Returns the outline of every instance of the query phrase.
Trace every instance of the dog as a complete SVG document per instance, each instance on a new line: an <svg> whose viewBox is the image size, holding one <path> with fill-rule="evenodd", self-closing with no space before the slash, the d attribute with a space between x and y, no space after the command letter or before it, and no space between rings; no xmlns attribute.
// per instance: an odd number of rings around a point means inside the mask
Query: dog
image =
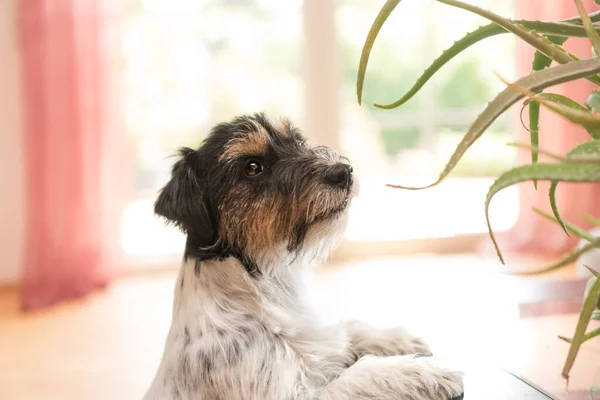
<svg viewBox="0 0 600 400"><path fill-rule="evenodd" d="M364 323L353 321L327 327L317 322L305 299L303 277L307 271L325 260L341 241L345 229L349 205L358 192L358 184L348 160L328 147L310 145L301 132L286 119L274 120L261 113L241 116L214 127L199 149L182 148L169 180L155 201L155 213L181 229L186 235L184 258L175 286L172 322L158 370L144 400L445 400L463 398L462 372L442 366L424 342L401 327L377 331Z"/></svg>

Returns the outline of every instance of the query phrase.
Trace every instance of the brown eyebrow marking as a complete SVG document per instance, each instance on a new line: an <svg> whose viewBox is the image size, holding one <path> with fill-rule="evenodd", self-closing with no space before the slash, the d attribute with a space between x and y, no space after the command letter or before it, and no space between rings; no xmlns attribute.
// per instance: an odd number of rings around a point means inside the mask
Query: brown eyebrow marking
<svg viewBox="0 0 600 400"><path fill-rule="evenodd" d="M219 158L219 161L228 161L245 156L254 155L262 155L267 153L269 146L269 136L264 127L255 121L252 121L255 130L249 132L243 136L232 139L226 144L224 151Z"/></svg>

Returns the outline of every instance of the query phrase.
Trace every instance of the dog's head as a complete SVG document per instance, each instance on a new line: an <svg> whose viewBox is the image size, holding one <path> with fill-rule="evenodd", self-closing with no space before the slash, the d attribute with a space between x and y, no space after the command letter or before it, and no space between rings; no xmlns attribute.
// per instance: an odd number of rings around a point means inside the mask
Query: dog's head
<svg viewBox="0 0 600 400"><path fill-rule="evenodd" d="M181 228L187 235L186 255L199 256L210 254L217 256L230 253L249 259L256 259L283 251L289 254L319 246L325 241L342 237L347 208L356 191L351 165L330 148L310 145L296 128L286 120L272 122L262 114L237 118L230 122L217 125L198 150L185 148L180 151L180 158L173 167L171 179L162 190L155 204L155 212Z"/></svg>

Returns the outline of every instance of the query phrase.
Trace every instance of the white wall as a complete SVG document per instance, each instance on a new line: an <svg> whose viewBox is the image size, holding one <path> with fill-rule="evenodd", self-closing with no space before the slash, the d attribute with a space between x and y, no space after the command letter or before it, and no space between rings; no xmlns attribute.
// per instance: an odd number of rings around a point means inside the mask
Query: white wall
<svg viewBox="0 0 600 400"><path fill-rule="evenodd" d="M23 230L23 201L24 201L21 164L22 154L20 108L21 97L19 75L19 62L17 50L16 19L16 0L0 0L0 152L0 284L13 283L17 281L19 275L22 252Z"/></svg>

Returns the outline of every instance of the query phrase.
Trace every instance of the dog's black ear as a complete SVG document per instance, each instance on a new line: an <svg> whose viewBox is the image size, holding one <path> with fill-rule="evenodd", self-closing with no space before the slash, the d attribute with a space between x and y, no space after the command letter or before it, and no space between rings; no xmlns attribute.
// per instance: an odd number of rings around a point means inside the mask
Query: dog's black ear
<svg viewBox="0 0 600 400"><path fill-rule="evenodd" d="M203 185L199 169L198 154L194 149L184 148L180 150L181 159L173 166L170 180L161 191L155 203L154 210L156 214L162 216L188 234L192 234L199 239L202 245L208 245L212 241L215 231L203 194Z"/></svg>

